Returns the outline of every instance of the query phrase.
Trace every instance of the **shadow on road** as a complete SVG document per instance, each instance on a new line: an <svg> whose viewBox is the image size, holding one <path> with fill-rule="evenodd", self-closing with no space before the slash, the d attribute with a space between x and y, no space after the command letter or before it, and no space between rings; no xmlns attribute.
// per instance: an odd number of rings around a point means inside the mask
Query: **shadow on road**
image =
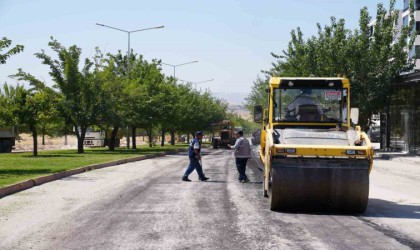
<svg viewBox="0 0 420 250"><path fill-rule="evenodd" d="M397 218L416 219L420 219L420 205L414 205L400 204L380 199L369 199L368 207L366 211L363 215L365 217L374 217L381 218L379 217L390 218Z"/></svg>

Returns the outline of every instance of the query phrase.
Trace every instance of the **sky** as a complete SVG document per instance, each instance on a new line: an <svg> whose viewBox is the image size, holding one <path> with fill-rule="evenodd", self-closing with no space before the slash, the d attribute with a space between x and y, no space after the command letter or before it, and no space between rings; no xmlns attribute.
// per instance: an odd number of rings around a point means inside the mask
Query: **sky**
<svg viewBox="0 0 420 250"><path fill-rule="evenodd" d="M25 46L24 52L10 57L6 64L0 66L0 83L17 84L17 80L7 77L21 68L51 86L53 84L49 74L49 68L33 55L42 50L55 59L57 55L47 46L51 36L67 48L74 45L82 49L82 61L86 58L93 58L96 46L104 53L116 53L120 50L126 53L128 49L128 33L96 25L100 23L127 31L131 31L164 25L163 29L154 29L130 33L130 47L135 53L143 55L146 60L159 59L164 63L174 65L187 64L175 67L176 78L194 83L198 90L209 90L217 97L225 99L231 103L240 104L250 92L254 82L263 70L268 70L275 60L270 53L280 54L288 45L291 30L300 27L306 38L316 34L317 30L316 24L329 25L331 16L346 19L346 27L353 30L357 27L361 7L366 6L371 16L375 16L378 0L350 0L346 1L328 0L253 0L214 0L210 1L166 0L76 0L68 1L46 0L0 0L0 37L6 37L12 41L12 45L20 44ZM174 67L162 65L164 75L173 76ZM402 8L403 0L397 1L396 8ZM382 1L388 10L389 5L388 1Z"/></svg>

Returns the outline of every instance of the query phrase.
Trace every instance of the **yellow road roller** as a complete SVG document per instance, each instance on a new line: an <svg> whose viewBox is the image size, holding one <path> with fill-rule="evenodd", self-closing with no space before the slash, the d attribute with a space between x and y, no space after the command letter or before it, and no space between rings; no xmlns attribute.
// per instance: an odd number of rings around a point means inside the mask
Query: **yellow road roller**
<svg viewBox="0 0 420 250"><path fill-rule="evenodd" d="M270 198L270 210L287 211L333 211L349 213L363 213L367 208L369 192L369 175L372 169L373 157L373 148L368 136L357 126L359 112L357 108L351 108L350 101L350 84L347 78L333 78L271 77L268 90L269 102L265 111L261 105L254 106L254 121L262 123L263 127L261 134L260 159L264 167L263 195Z"/></svg>

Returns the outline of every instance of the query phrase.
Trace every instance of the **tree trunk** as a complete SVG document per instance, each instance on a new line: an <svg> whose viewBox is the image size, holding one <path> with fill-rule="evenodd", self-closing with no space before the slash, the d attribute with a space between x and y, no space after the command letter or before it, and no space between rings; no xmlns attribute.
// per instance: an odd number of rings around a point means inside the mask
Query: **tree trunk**
<svg viewBox="0 0 420 250"><path fill-rule="evenodd" d="M42 133L42 145L45 146L45 133Z"/></svg>
<svg viewBox="0 0 420 250"><path fill-rule="evenodd" d="M136 149L136 128L133 124L133 126L131 126L132 130L132 149Z"/></svg>
<svg viewBox="0 0 420 250"><path fill-rule="evenodd" d="M386 139L385 143L386 143L385 147L386 151L388 151L390 150L391 142L391 126L390 105L388 101L386 109L386 119L385 123L386 131Z"/></svg>
<svg viewBox="0 0 420 250"><path fill-rule="evenodd" d="M30 127L31 133L32 131L33 145L33 156L37 156L38 154L37 145L38 147L37 138L37 132L36 127L31 125Z"/></svg>
<svg viewBox="0 0 420 250"><path fill-rule="evenodd" d="M117 135L119 128L120 127L113 127L110 138L109 139L109 151L115 151L115 147Z"/></svg>
<svg viewBox="0 0 420 250"><path fill-rule="evenodd" d="M170 133L171 137L171 145L175 145L175 132L173 129Z"/></svg>
<svg viewBox="0 0 420 250"><path fill-rule="evenodd" d="M153 146L153 142L152 129L146 129L146 132L148 136L149 140L149 147L152 147Z"/></svg>
<svg viewBox="0 0 420 250"><path fill-rule="evenodd" d="M130 139L129 130L129 126L127 126L126 129L126 146L128 150L130 147Z"/></svg>
<svg viewBox="0 0 420 250"><path fill-rule="evenodd" d="M76 132L78 143L77 141L78 147L78 153L80 154L84 153L84 146L83 144L85 137L87 127L85 126L80 126L80 132L76 126Z"/></svg>
<svg viewBox="0 0 420 250"><path fill-rule="evenodd" d="M163 147L164 146L165 136L165 132L162 128L161 135L162 139L161 140L161 146Z"/></svg>

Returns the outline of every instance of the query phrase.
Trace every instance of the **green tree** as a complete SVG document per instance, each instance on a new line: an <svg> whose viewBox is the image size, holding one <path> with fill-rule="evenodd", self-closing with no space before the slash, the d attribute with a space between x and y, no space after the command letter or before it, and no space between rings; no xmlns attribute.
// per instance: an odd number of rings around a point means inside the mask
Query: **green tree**
<svg viewBox="0 0 420 250"><path fill-rule="evenodd" d="M5 83L4 85L3 83L3 89L0 89L0 126L17 126L18 122L16 118L14 117L13 112L13 101L16 95L16 88Z"/></svg>
<svg viewBox="0 0 420 250"><path fill-rule="evenodd" d="M413 31L414 19L414 2L410 0L411 19L410 23L397 32L398 17L399 13L395 9L395 0L391 0L389 10L385 9L382 4L378 4L375 22L373 26L369 26L372 19L369 15L366 7L360 10L359 29L352 31L345 28L345 21L341 19L337 21L333 16L330 24L323 27L318 23L318 35L305 40L300 29L292 30L288 49L279 55L271 53L276 60L273 64L271 69L265 72L269 75L278 76L303 76L332 77L343 76L349 78L352 85L352 92L351 99L352 105L360 108L360 120L362 127L366 127L368 119L375 113L383 111L391 95L392 90L391 86L395 79L400 73L411 70L413 66L413 60L408 60L409 56L407 48L412 48L415 35Z"/></svg>
<svg viewBox="0 0 420 250"><path fill-rule="evenodd" d="M43 99L42 94L35 92L33 88L31 89L25 89L24 86L19 85L14 89L14 94L11 99L9 109L13 118L15 124L24 125L28 126L32 134L33 142L33 155L37 157L37 133L38 115L38 111L44 108L42 103Z"/></svg>
<svg viewBox="0 0 420 250"><path fill-rule="evenodd" d="M169 87L165 81L164 76L161 72L160 61L156 59L154 59L150 62L144 59L142 55L132 54L133 55L130 73L130 86L129 91L127 94L130 99L130 109L132 113L130 122L134 136L135 134L135 128L144 128L149 138L149 146L152 146L153 136L153 131L166 121L165 120L169 119L165 117L170 109L172 100L168 99L171 93ZM165 128L160 128L163 133ZM135 142L135 137L133 136L133 142Z"/></svg>
<svg viewBox="0 0 420 250"><path fill-rule="evenodd" d="M167 94L164 101L168 104L166 107L163 119L160 123L161 127L162 134L165 130L169 132L171 137L170 144L175 146L175 134L181 127L178 121L181 114L179 107L181 104L182 97L181 92L182 85L178 85L170 76L165 79L165 87ZM161 146L165 145L164 144L164 138L162 138Z"/></svg>
<svg viewBox="0 0 420 250"><path fill-rule="evenodd" d="M242 127L242 132L243 130L244 134L249 134L253 132L257 129L260 128L260 125L256 123L250 121L246 119L235 113L228 113L227 115L227 119L233 122L234 126L237 127Z"/></svg>
<svg viewBox="0 0 420 250"><path fill-rule="evenodd" d="M246 108L252 113L255 105L263 105L267 106L268 94L267 90L269 86L269 76L266 74L264 79L260 77L257 77L257 78L253 83L250 94L245 98L246 104Z"/></svg>
<svg viewBox="0 0 420 250"><path fill-rule="evenodd" d="M127 85L127 78L121 74L118 64L115 60L121 54L113 55L109 54L105 58L98 48L96 49L94 75L95 73L95 90L97 93L96 98L97 96L98 114L95 123L101 128L108 132L111 129L111 135L107 137L107 144L110 151L115 150L119 129L127 124L127 108L126 102L127 98L123 92Z"/></svg>
<svg viewBox="0 0 420 250"><path fill-rule="evenodd" d="M11 45L12 41L8 39L5 37L3 37L0 41L0 64L5 64L7 59L11 56L21 52L24 50L24 46L22 45L17 45L14 47L5 52L3 52L3 50L9 48Z"/></svg>
<svg viewBox="0 0 420 250"><path fill-rule="evenodd" d="M33 142L34 156L36 156L38 145L37 140L38 132L42 132L42 144L45 145L45 134L53 135L56 128L62 124L56 108L56 102L58 97L57 93L50 88L43 82L39 80L29 73L25 73L22 69L18 69L18 74L10 76L20 81L27 81L32 88L26 89L22 89L23 87L18 88L18 94L20 95L14 98L22 99L14 102L17 104L15 111L15 115L19 120L19 125L27 125L33 136Z"/></svg>
<svg viewBox="0 0 420 250"><path fill-rule="evenodd" d="M42 60L42 63L50 67L50 75L55 83L54 87L59 90L61 96L58 100L58 109L66 124L71 124L74 128L74 132L77 138L78 144L78 153L84 153L83 143L87 128L95 122L98 108L96 101L95 80L94 74L90 70L93 64L89 59L85 59L85 63L83 69L79 71L80 56L82 50L75 45L71 46L67 49L56 40L51 37L51 41L48 44L53 51L57 53L58 59L54 60L43 51L35 54L38 58Z"/></svg>
<svg viewBox="0 0 420 250"><path fill-rule="evenodd" d="M16 89L4 83L3 88L3 93L0 89L0 125L6 126L11 125L17 125L13 121L13 117L11 117L11 113L10 111L11 107L10 102L15 93ZM12 41L4 37L0 41L0 65L5 64L7 59L12 55L22 52L25 47L21 45L17 45L4 53L3 50L9 48L11 45Z"/></svg>

